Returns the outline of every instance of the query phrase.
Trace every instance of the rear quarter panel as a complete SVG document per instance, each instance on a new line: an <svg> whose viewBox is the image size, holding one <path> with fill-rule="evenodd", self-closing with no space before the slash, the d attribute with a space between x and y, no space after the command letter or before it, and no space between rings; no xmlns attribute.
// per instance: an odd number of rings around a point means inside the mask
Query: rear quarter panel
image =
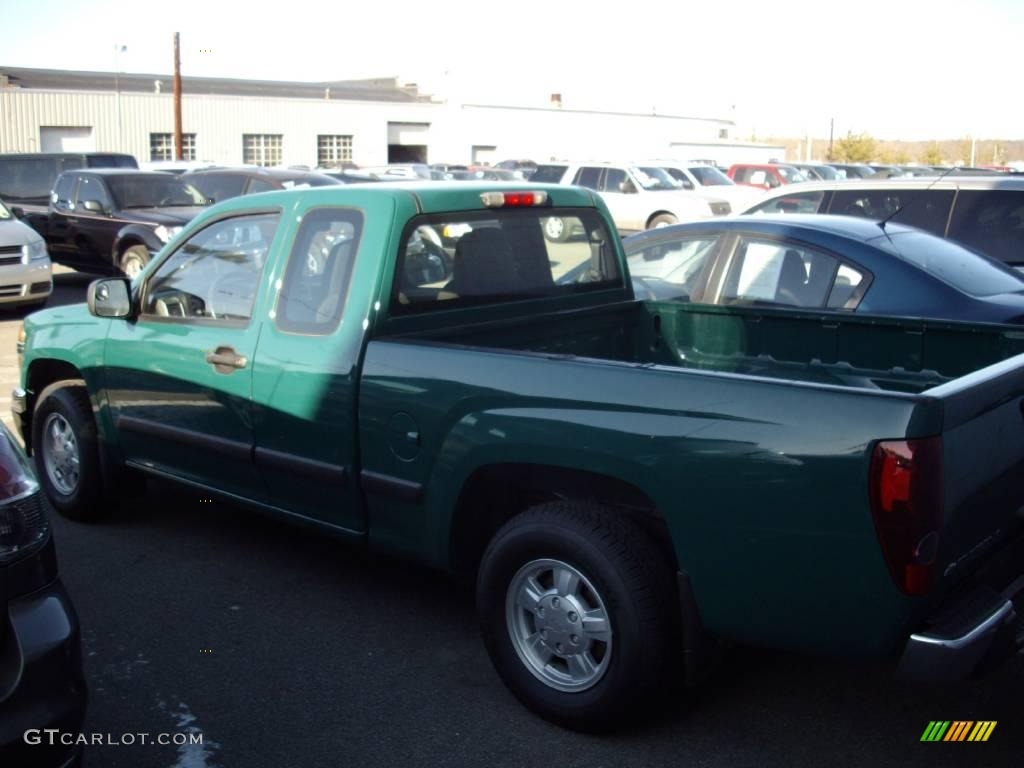
<svg viewBox="0 0 1024 768"><path fill-rule="evenodd" d="M371 341L364 362L360 418L364 469L424 484L423 500L392 511L370 535L401 549L429 542L428 560L448 564L451 521L461 488L477 469L495 463L514 462L580 469L619 478L648 494L668 523L680 566L690 574L704 622L711 631L729 639L783 647L846 652L893 652L918 613L892 584L878 546L868 504L868 451L875 439L937 432L941 425L928 399L718 374L392 341ZM398 458L393 419L401 411L420 429L421 449L414 459Z"/></svg>

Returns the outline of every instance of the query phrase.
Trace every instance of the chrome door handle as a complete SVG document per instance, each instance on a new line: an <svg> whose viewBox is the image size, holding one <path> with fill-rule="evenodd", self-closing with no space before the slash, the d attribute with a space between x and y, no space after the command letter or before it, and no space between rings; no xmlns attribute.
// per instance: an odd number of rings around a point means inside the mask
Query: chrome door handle
<svg viewBox="0 0 1024 768"><path fill-rule="evenodd" d="M215 350L206 354L205 359L207 363L213 365L216 371L220 373L229 373L235 370L244 369L248 362L246 357L237 354L231 347L225 346L221 346Z"/></svg>

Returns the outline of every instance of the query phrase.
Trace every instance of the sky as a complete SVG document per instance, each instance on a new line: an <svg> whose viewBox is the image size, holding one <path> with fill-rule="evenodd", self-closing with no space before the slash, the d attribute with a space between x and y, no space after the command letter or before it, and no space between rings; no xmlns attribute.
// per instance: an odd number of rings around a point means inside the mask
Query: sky
<svg viewBox="0 0 1024 768"><path fill-rule="evenodd" d="M11 66L168 74L173 66L173 32L180 32L184 75L315 81L395 76L441 98L464 102L545 106L551 93L561 93L565 108L588 108L735 119L738 138L826 136L834 118L836 135L865 131L882 139L1024 138L1024 110L1017 92L1019 58L1016 51L1024 37L1024 0L855 0L695 1L633 0L629 2L438 0L370 2L295 0L283 4L98 0L0 0L0 66Z"/></svg>

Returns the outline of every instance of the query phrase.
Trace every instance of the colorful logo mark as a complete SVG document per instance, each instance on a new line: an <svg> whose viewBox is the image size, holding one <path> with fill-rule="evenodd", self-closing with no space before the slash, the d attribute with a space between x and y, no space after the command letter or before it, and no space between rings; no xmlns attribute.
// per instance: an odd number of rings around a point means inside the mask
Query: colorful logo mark
<svg viewBox="0 0 1024 768"><path fill-rule="evenodd" d="M933 742L938 741L988 741L998 721L930 721L920 740Z"/></svg>

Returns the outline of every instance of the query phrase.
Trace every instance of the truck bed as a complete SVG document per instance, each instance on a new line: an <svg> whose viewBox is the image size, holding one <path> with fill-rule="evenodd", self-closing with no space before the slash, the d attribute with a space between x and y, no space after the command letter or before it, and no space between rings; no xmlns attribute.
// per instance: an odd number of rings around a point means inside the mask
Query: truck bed
<svg viewBox="0 0 1024 768"><path fill-rule="evenodd" d="M746 375L803 382L912 393L919 393L1024 352L1024 331L1001 326L903 318L872 317L733 306L729 307L671 302L630 302L597 309L521 318L508 322L463 326L415 334L420 338L462 345Z"/></svg>

